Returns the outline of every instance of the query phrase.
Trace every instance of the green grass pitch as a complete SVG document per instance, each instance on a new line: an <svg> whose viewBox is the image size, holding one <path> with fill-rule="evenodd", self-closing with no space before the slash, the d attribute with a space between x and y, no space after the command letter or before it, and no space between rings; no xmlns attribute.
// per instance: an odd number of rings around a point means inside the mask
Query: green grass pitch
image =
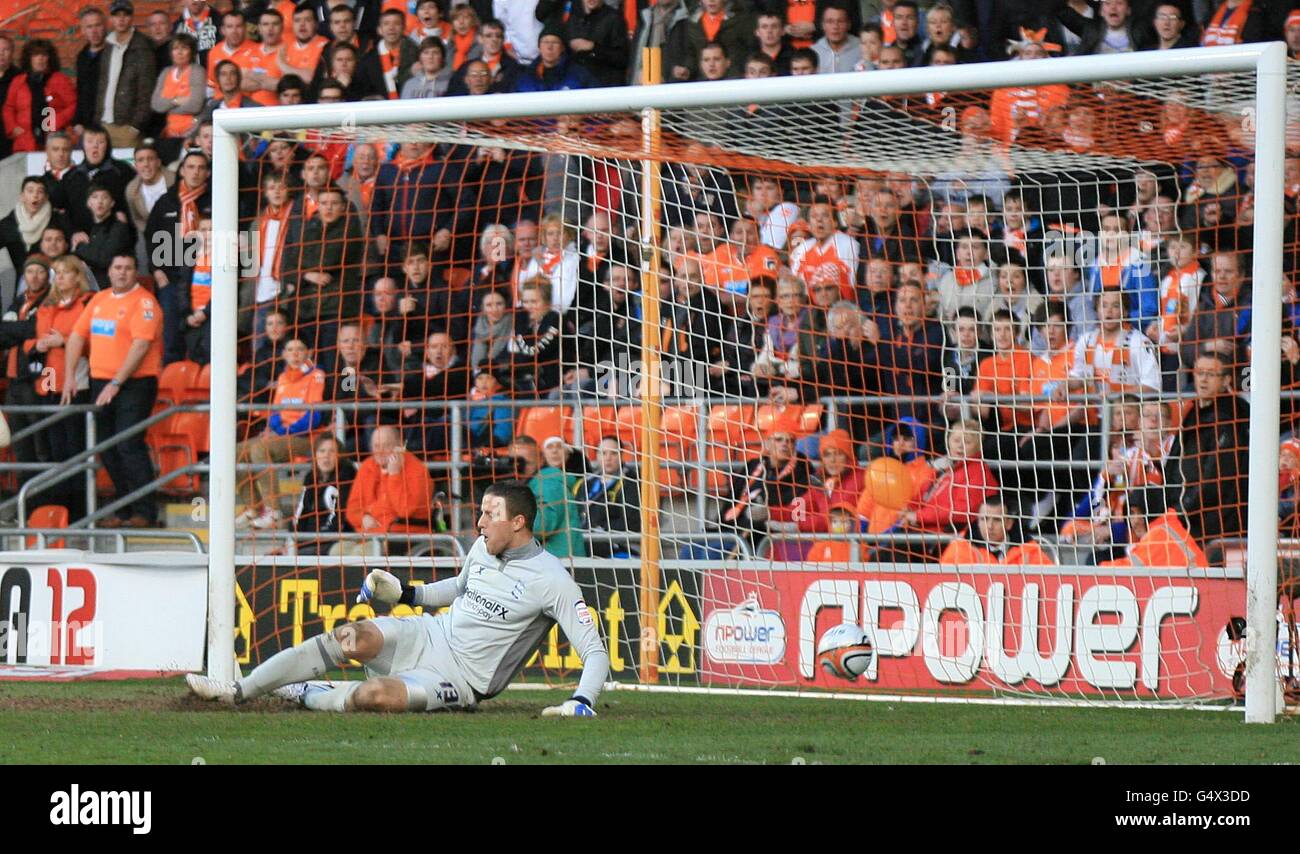
<svg viewBox="0 0 1300 854"><path fill-rule="evenodd" d="M263 700L235 711L189 698L180 679L115 682L7 683L0 690L0 764L25 763L467 763L535 764L540 763L1091 763L1098 756L1108 763L1300 763L1300 721L1289 719L1274 727L1247 727L1238 712L1161 711L836 701L773 697L710 696L611 691L599 700L597 720L542 719L539 709L568 697L565 691L509 691L474 712L425 715L348 715L312 713Z"/></svg>

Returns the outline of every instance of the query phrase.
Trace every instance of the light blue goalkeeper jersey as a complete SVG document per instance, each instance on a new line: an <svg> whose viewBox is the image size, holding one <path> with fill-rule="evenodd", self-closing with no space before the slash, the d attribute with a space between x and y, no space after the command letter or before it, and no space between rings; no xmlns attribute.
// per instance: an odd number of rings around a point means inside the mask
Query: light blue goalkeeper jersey
<svg viewBox="0 0 1300 854"><path fill-rule="evenodd" d="M491 697L503 690L540 644L553 625L557 623L584 663L578 694L594 704L608 675L609 657L579 587L556 557L545 551L536 541L495 558L487 552L482 536L472 546L458 577L415 588L414 601L426 608L451 607L442 620L450 653L479 700Z"/></svg>

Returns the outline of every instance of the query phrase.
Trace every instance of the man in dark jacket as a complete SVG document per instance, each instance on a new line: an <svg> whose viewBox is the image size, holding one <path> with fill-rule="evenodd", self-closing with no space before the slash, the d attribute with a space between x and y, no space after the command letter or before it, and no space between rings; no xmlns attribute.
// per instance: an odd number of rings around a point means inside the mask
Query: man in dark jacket
<svg viewBox="0 0 1300 854"><path fill-rule="evenodd" d="M362 268L366 254L366 242L357 217L346 216L347 204L343 191L332 186L317 192L317 214L304 223L301 242L286 246L281 267L283 292L296 298L298 337L306 342L312 351L324 354L334 348L339 324L360 319Z"/></svg>
<svg viewBox="0 0 1300 854"><path fill-rule="evenodd" d="M589 531L615 533L630 532L638 535L641 529L639 483L625 464L623 443L615 436L606 436L600 441L596 456L596 471L574 484L575 497L579 502L585 529ZM591 554L597 557L628 556L638 544L639 537L632 537L626 542L591 542Z"/></svg>
<svg viewBox="0 0 1300 854"><path fill-rule="evenodd" d="M369 229L381 257L388 258L392 246L415 241L420 247L431 249L435 260L446 259L452 248L452 236L468 234L474 211L458 205L463 164L440 148L423 143L403 143L396 157L381 166L376 178L371 204Z"/></svg>
<svg viewBox="0 0 1300 854"><path fill-rule="evenodd" d="M740 351L729 313L724 311L714 289L704 286L701 265L696 259L686 259L673 274L673 302L661 305L661 349L666 363L671 359L672 365L664 364L665 376L672 376L678 384L677 393L686 396L724 391L729 387L734 391L740 384L738 373L741 360Z"/></svg>
<svg viewBox="0 0 1300 854"><path fill-rule="evenodd" d="M887 323L867 325L866 339L869 345L871 363L876 368L881 395L890 396L937 396L942 392L945 339L942 325L925 317L922 287L910 281L898 285L895 292L895 315ZM934 427L939 424L937 409L925 402L903 402L894 406L893 420L910 416L923 425Z"/></svg>
<svg viewBox="0 0 1300 854"><path fill-rule="evenodd" d="M380 14L378 29L380 38L376 42L374 47L364 54L359 63L357 74L365 91L382 94L389 99L398 99L403 87L411 75L411 69L419 60L419 47L404 35L405 15L401 10L389 9Z"/></svg>
<svg viewBox="0 0 1300 854"><path fill-rule="evenodd" d="M1250 406L1233 391L1231 371L1225 359L1216 352L1206 351L1197 358L1193 372L1195 400L1184 420L1165 467L1165 484L1176 497L1181 486L1181 496L1178 502L1193 535L1206 550L1213 540L1245 536L1246 515Z"/></svg>
<svg viewBox="0 0 1300 854"><path fill-rule="evenodd" d="M377 350L367 349L360 325L354 322L337 326L337 348L321 355L317 362L327 373L326 400L343 404L340 408L346 422L345 441L348 450L356 452L369 446L369 433L378 422L379 411L354 404L371 403L394 398L400 386L400 376L385 374Z"/></svg>
<svg viewBox="0 0 1300 854"><path fill-rule="evenodd" d="M568 48L571 61L583 67L603 86L622 85L627 75L628 57L627 25L621 13L607 6L603 0L583 0L573 4L568 18L563 24L563 38Z"/></svg>
<svg viewBox="0 0 1300 854"><path fill-rule="evenodd" d="M140 129L148 126L153 116L151 105L152 93L157 80L153 45L143 33L136 30L133 24L134 7L130 0L114 0L110 8L112 31L107 38L105 48L100 54L95 103L96 118L106 126L115 147L134 147L140 139Z"/></svg>
<svg viewBox="0 0 1300 854"><path fill-rule="evenodd" d="M98 89L99 59L105 47L107 28L105 15L99 8L86 7L79 16L80 32L86 43L77 53L76 62L77 105L73 120L74 128L79 134L86 125L99 123L99 115L95 108Z"/></svg>
<svg viewBox="0 0 1300 854"><path fill-rule="evenodd" d="M1223 357L1230 370L1242 371L1248 363L1247 350L1252 324L1252 295L1250 286L1244 282L1243 268L1245 253L1216 253L1212 259L1212 281L1201 288L1199 303L1191 322L1182 334L1180 352L1183 364L1189 371L1206 348L1213 349Z"/></svg>
<svg viewBox="0 0 1300 854"><path fill-rule="evenodd" d="M175 285L186 271L186 253L201 218L211 215L210 165L206 156L197 151L188 153L180 161L176 183L161 196L150 212L145 231L149 270L155 282L155 294L163 310L164 362L185 358L181 333L182 316L189 308L180 304Z"/></svg>
<svg viewBox="0 0 1300 854"><path fill-rule="evenodd" d="M744 472L732 478L730 502L723 502L720 521L724 531L733 531L755 545L764 533L771 534L795 531L800 505L798 501L815 483L810 460L795 449L795 435L785 430L779 429L764 438L763 455L749 462ZM800 552L796 544L793 550L773 554L774 559L787 559Z"/></svg>
<svg viewBox="0 0 1300 854"><path fill-rule="evenodd" d="M701 0L699 7L689 18L676 24L668 35L664 51L664 76L666 81L683 81L700 79L699 58L704 46L711 41L722 45L732 68L742 68L753 43L756 26L753 16L739 10L741 4L724 0ZM708 30L705 24L717 20L716 29Z"/></svg>
<svg viewBox="0 0 1300 854"><path fill-rule="evenodd" d="M85 204L92 184L107 187L113 198L115 210L124 212L128 210L125 188L135 176L134 167L124 162L113 159L111 155L109 130L97 124L86 125L82 138L83 161L71 169L59 183L58 192L51 191L51 201L57 207L66 204L67 215L74 230L87 232L94 221Z"/></svg>
<svg viewBox="0 0 1300 854"><path fill-rule="evenodd" d="M563 35L552 29L543 30L538 42L539 57L520 74L517 86L518 92L532 92L595 88L601 85L585 68L566 55L566 47Z"/></svg>
<svg viewBox="0 0 1300 854"><path fill-rule="evenodd" d="M1090 18L1083 17L1067 3L1062 2L1057 12L1063 25L1081 39L1075 55L1102 54L1135 51L1150 40L1148 25L1133 15L1128 0L1105 0L1100 5L1100 14Z"/></svg>
<svg viewBox="0 0 1300 854"><path fill-rule="evenodd" d="M5 406L36 405L42 403L42 390L37 388L36 378L30 371L29 362L22 351L23 343L36 336L36 313L50 291L49 258L34 253L27 262L15 261L15 269L27 275L28 289L12 301L0 322L0 373L7 381L4 400ZM43 435L38 433L13 443L14 459L22 464L48 460L48 446ZM15 433L33 425L43 416L10 411L6 416L10 430ZM16 478L19 484L34 476L35 472L19 471Z"/></svg>

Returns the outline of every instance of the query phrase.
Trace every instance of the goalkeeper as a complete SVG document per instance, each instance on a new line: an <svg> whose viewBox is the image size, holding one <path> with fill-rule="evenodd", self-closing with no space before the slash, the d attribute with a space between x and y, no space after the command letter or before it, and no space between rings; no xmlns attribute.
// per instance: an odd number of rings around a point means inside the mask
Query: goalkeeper
<svg viewBox="0 0 1300 854"><path fill-rule="evenodd" d="M227 682L193 674L186 676L190 689L201 698L237 703L270 693L299 701L309 709L325 711L432 711L442 709L470 709L503 690L557 622L584 662L579 688L570 700L542 711L545 716L591 717L608 672L609 658L580 590L558 559L543 550L531 533L538 506L527 484L510 480L487 488L478 524L481 535L470 550L458 577L404 590L396 577L383 570L371 570L357 600L421 606L428 612L450 605L449 612L396 618L389 616L348 624L272 656L242 680ZM368 679L338 683L312 682L350 658L364 663Z"/></svg>

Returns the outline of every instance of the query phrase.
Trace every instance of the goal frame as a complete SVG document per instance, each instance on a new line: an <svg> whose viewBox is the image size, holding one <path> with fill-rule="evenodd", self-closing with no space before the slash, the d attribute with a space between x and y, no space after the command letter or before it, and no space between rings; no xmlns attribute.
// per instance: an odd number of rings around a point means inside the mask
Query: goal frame
<svg viewBox="0 0 1300 854"><path fill-rule="evenodd" d="M1016 61L811 76L451 98L274 107L255 110L220 110L213 115L213 231L215 236L212 307L211 398L210 440L208 674L218 679L234 679L236 444L238 268L238 135L303 129L341 129L421 122L455 122L597 113L641 113L646 124L656 120L660 110L894 96L925 91L957 91L1096 82L1143 77L1195 76L1248 71L1255 75L1255 232L1252 276L1254 305L1278 309L1253 312L1251 372L1251 400L1246 612L1248 624L1246 722L1273 723L1279 711L1275 669L1280 362L1283 225L1283 168L1286 115L1286 46L1280 42L1265 43L1020 62Z"/></svg>

